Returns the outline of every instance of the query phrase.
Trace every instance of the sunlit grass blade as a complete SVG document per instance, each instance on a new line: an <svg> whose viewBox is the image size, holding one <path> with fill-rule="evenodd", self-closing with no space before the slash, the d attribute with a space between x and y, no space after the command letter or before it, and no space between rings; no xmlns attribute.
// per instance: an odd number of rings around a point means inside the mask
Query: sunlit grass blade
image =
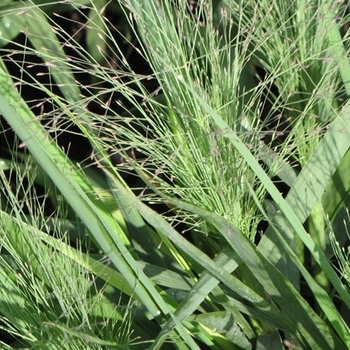
<svg viewBox="0 0 350 350"><path fill-rule="evenodd" d="M23 2L11 1L4 3L0 4L0 9L1 13L5 14L9 14L18 13L18 10L22 10L24 7L29 8L26 6L30 5L29 9L30 8L38 8L42 7L48 12L55 10L58 11L62 11L90 4L91 0L72 0L67 3L59 3L55 0L35 0L30 2L30 4L23 4Z"/></svg>
<svg viewBox="0 0 350 350"><path fill-rule="evenodd" d="M161 244L161 241L152 228L147 227L143 219L135 208L126 205L127 201L122 194L116 189L107 176L113 196L121 211L124 219L128 228L129 235L128 236L132 242L134 247L143 258L143 260L158 266L165 266L163 252L156 248Z"/></svg>
<svg viewBox="0 0 350 350"><path fill-rule="evenodd" d="M350 149L344 157L338 167L326 189L322 199L322 203L325 211L331 221L333 221L341 208L348 201L350 194L350 175L348 171L350 162Z"/></svg>
<svg viewBox="0 0 350 350"><path fill-rule="evenodd" d="M117 346L122 349L117 342L109 342L90 335L82 332L78 329L74 329L68 328L62 325L51 322L46 322L42 325L49 327L57 328L63 332L70 335L70 336L78 338L82 340L88 345L88 343L91 347L91 344L108 346L109 347L113 346L115 347Z"/></svg>
<svg viewBox="0 0 350 350"><path fill-rule="evenodd" d="M330 126L317 148L301 172L287 196L286 201L301 222L305 221L314 207L319 203L326 189L334 174L346 153L350 145L349 136L350 132L349 125L350 120L349 118L350 104L347 104ZM259 246L266 254L270 255L269 251L272 247L268 241L270 236L270 229L266 234L266 238L263 238ZM295 234L285 225L280 220L287 220L274 218L273 222L283 227L285 237L289 237L290 241ZM272 261L277 261L279 257L274 250L271 254ZM324 197L328 197L326 193Z"/></svg>
<svg viewBox="0 0 350 350"><path fill-rule="evenodd" d="M80 91L75 81L71 68L71 64L66 60L66 56L62 47L56 35L52 26L48 21L47 16L44 15L43 11L29 2L22 5L21 11L22 13L19 17L17 13L12 14L8 19L12 19L19 33L24 32L26 36L34 47L34 51L41 58L58 87L61 87L61 90L65 98L72 103L80 101ZM28 54L33 54L33 52L28 51ZM28 50L24 46L23 50Z"/></svg>
<svg viewBox="0 0 350 350"><path fill-rule="evenodd" d="M338 9L335 3L331 1L326 1L322 3L321 7L324 17L324 23L329 42L329 47L332 54L329 59L336 61L341 78L348 96L350 95L350 65L348 56L344 47L343 41L339 31L339 26L336 20L338 15L337 13Z"/></svg>

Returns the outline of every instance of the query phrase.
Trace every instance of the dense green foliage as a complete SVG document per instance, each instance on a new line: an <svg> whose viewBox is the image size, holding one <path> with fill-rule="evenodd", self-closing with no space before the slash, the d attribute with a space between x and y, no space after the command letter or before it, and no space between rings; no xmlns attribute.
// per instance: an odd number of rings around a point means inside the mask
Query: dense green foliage
<svg viewBox="0 0 350 350"><path fill-rule="evenodd" d="M330 0L246 0L173 1L123 0L18 1L6 0L0 4L0 109L1 119L0 196L0 320L2 348L65 349L175 349L350 349L349 315L350 303L349 251L350 151L350 66L347 55L349 48L349 10L345 2Z"/></svg>

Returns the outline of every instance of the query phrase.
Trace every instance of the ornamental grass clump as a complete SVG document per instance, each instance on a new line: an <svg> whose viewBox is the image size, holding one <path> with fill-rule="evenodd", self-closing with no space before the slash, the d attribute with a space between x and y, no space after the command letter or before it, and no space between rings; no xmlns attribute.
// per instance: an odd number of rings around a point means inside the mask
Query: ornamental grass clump
<svg viewBox="0 0 350 350"><path fill-rule="evenodd" d="M218 349L288 348L305 349L349 349L350 341L347 314L350 307L347 266L350 145L349 113L348 10L344 2L296 0L287 2L275 1L114 1L18 2L9 0L0 5L0 106L1 120L0 275L0 324L4 332L3 347L53 348L198 349L206 347Z"/></svg>

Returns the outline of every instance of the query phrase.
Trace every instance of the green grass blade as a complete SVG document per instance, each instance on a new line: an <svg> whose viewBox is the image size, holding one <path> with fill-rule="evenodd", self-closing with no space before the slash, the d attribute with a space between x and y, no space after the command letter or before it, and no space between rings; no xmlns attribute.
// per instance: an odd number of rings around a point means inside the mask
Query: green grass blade
<svg viewBox="0 0 350 350"><path fill-rule="evenodd" d="M327 213L330 221L332 222L345 203L346 203L350 195L350 174L348 170L350 162L350 149L342 160L332 178L326 189L322 199L322 202L325 213Z"/></svg>
<svg viewBox="0 0 350 350"><path fill-rule="evenodd" d="M174 313L178 320L181 321L192 315L209 294L215 289L215 295L223 294L220 288L216 288L219 282L220 281L210 274L205 271L199 280L193 287L178 307ZM225 270L230 273L236 268L241 261L241 259L235 254L234 258L229 252L224 252L219 254L219 256L214 259L214 262ZM245 333L252 337L253 337L253 333L247 321L241 316L236 307L227 309L230 313L230 314L235 316L236 321L241 325ZM162 338L163 334L168 333L174 326L174 322L170 319L167 324L163 326L162 330L158 336L156 341Z"/></svg>
<svg viewBox="0 0 350 350"><path fill-rule="evenodd" d="M47 12L56 11L66 11L70 9L79 7L90 4L92 0L71 0L68 2L61 3L56 0L33 0L28 4L24 4L23 2L13 1L4 4L4 3L0 4L0 12L6 14L11 14L21 12L23 8L37 8L37 7L41 8Z"/></svg>
<svg viewBox="0 0 350 350"><path fill-rule="evenodd" d="M66 100L72 103L79 102L80 98L80 91L77 85L71 69L71 65L67 59L64 51L55 33L53 28L48 21L47 16L38 7L34 7L30 4L24 3L22 9L26 14L18 17L17 14L11 15L17 18L15 22L19 32L24 32L34 48L37 55L41 57L49 71L50 75L53 77L56 84L61 90Z"/></svg>
<svg viewBox="0 0 350 350"><path fill-rule="evenodd" d="M120 344L117 343L104 341L105 340L95 337L97 336L92 336L88 334L85 334L77 329L76 330L74 329L68 328L62 325L51 322L46 322L45 321L44 326L57 328L73 337L79 338L79 339L83 340L86 344L87 346L89 343L90 347L93 344L106 346L111 347L111 346L115 347Z"/></svg>
<svg viewBox="0 0 350 350"><path fill-rule="evenodd" d="M156 242L157 238L151 228L147 228L143 219L134 207L127 205L127 198L124 198L123 194L114 187L113 183L107 175L108 181L114 197L121 211L129 232L129 238L132 242L136 250L143 256L143 260L146 260L150 263L159 266L165 266L164 258L162 252L156 247L161 243L158 237L158 242Z"/></svg>
<svg viewBox="0 0 350 350"><path fill-rule="evenodd" d="M340 34L339 27L337 19L338 14L336 13L337 9L335 8L339 5L331 1L324 1L321 6L322 11L324 15L324 24L326 32L328 37L330 50L332 53L330 59L335 60L337 64L346 92L349 97L350 94L350 68L349 59L346 51L344 47L342 38Z"/></svg>
<svg viewBox="0 0 350 350"><path fill-rule="evenodd" d="M350 111L350 104L348 103L329 127L327 132L315 151L301 172L287 196L286 201L301 222L305 221L313 209L320 201L324 192L332 178L332 177L342 160L350 146L350 129L349 127L350 119L349 115ZM272 233L268 229L259 246L264 253L271 257L272 261L278 262L280 256L274 248L274 244L269 240ZM285 224L286 219L281 217L273 218L273 222L284 228L284 237L291 241L294 237L294 231Z"/></svg>

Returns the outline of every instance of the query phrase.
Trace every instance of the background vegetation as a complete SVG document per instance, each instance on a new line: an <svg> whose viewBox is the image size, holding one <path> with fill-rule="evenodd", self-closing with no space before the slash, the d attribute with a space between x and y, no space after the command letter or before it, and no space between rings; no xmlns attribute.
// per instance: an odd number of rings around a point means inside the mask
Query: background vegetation
<svg viewBox="0 0 350 350"><path fill-rule="evenodd" d="M0 280L0 311L1 345L4 349L19 348L48 349L161 349L346 349L350 348L349 317L350 300L349 285L350 115L349 111L350 77L347 2L326 0L259 1L213 0L206 1L74 0L61 2L45 0L3 0L0 6L0 111L1 115Z"/></svg>

